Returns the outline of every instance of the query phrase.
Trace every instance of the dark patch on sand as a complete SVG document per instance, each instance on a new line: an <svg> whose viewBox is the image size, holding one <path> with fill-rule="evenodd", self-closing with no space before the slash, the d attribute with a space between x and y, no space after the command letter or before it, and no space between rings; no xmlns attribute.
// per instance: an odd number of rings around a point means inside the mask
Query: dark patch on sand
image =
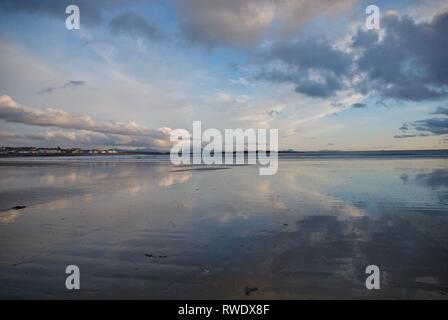
<svg viewBox="0 0 448 320"><path fill-rule="evenodd" d="M26 208L26 206L22 205L18 205L13 207L12 206L11 210L20 210Z"/></svg>
<svg viewBox="0 0 448 320"><path fill-rule="evenodd" d="M152 258L167 258L167 256L165 255L155 255L146 253L145 256L145 257Z"/></svg>
<svg viewBox="0 0 448 320"><path fill-rule="evenodd" d="M246 286L245 289L245 294L248 296L250 296L251 293L254 292L258 291L258 288L256 287L252 287Z"/></svg>

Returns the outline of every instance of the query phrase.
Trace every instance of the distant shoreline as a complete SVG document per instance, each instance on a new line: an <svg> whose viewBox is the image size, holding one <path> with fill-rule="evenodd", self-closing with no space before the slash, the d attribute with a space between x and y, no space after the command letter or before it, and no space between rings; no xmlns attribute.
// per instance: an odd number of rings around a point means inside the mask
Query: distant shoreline
<svg viewBox="0 0 448 320"><path fill-rule="evenodd" d="M431 150L376 150L354 151L335 151L331 150L311 151L278 151L279 156L288 157L335 157L370 156L372 157L377 156L429 156L448 157L448 149L435 149ZM64 152L56 154L42 153L27 154L19 153L0 154L0 158L22 158L43 157L47 158L70 157L98 157L137 156L143 156L147 155L162 156L164 155L169 156L170 152L144 151L118 151L114 153L81 153L77 154ZM246 150L244 154L249 154ZM233 152L234 155L238 153ZM200 155L200 153L196 153L195 154ZM271 153L268 150L267 153Z"/></svg>

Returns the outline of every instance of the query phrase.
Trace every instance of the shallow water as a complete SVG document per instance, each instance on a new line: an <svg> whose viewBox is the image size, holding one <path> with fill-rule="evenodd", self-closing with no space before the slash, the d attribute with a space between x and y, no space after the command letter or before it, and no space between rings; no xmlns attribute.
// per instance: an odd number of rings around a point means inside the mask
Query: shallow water
<svg viewBox="0 0 448 320"><path fill-rule="evenodd" d="M257 166L221 166L209 171L198 167L174 167L166 161L149 161L145 158L133 158L129 161L80 161L76 159L53 161L2 161L0 167L0 298L232 298L236 299L391 298L448 298L448 158L374 158L324 159L319 157L305 160L291 158L280 160L278 173L273 176L259 176ZM65 266L75 264L81 269L81 291L68 291L65 287ZM374 264L381 269L381 290L367 290L365 286L365 267ZM246 286L259 289L247 295ZM16 205L26 205L23 210L11 210Z"/></svg>

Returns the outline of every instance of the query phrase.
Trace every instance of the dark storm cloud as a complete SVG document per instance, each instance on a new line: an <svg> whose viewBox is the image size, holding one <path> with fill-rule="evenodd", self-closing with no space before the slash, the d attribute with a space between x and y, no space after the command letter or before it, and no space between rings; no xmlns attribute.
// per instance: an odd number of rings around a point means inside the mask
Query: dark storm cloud
<svg viewBox="0 0 448 320"><path fill-rule="evenodd" d="M433 21L422 23L417 23L411 18L407 16L401 17L392 14L384 15L381 21L384 36L381 40L375 32L360 30L353 38L353 48L358 49L359 57L356 61L358 71L365 74L366 78L359 87L363 93L376 93L382 97L413 101L420 101L440 98L445 96L448 92L448 60L446 56L448 49L448 11L434 17Z"/></svg>
<svg viewBox="0 0 448 320"><path fill-rule="evenodd" d="M49 94L53 92L53 91L57 89L58 88L52 87L46 87L48 88L44 88L40 90L40 93L45 94Z"/></svg>
<svg viewBox="0 0 448 320"><path fill-rule="evenodd" d="M448 115L448 106L439 106L435 111L430 114L441 115Z"/></svg>
<svg viewBox="0 0 448 320"><path fill-rule="evenodd" d="M337 90L342 89L344 78L349 75L351 64L351 56L331 46L326 40L309 39L293 42L283 42L275 43L270 47L262 52L259 56L260 63L275 63L280 62L282 66L276 66L266 69L257 75L257 78L282 83L290 83L294 85L297 92L314 97L328 97L335 94Z"/></svg>
<svg viewBox="0 0 448 320"><path fill-rule="evenodd" d="M446 134L448 133L448 118L433 118L431 119L421 120L413 122L412 125L416 130L429 132L435 134L435 135Z"/></svg>
<svg viewBox="0 0 448 320"><path fill-rule="evenodd" d="M439 135L448 134L448 118L433 118L429 119L421 120L405 123L400 129L403 133L394 137L397 138L407 138L420 136Z"/></svg>
<svg viewBox="0 0 448 320"><path fill-rule="evenodd" d="M439 118L434 118L409 122L404 123L399 129L402 133L394 137L396 138L406 138L424 136L439 135L443 135L448 134L448 117L437 117ZM448 107L440 106L434 111L430 113L436 115L448 116Z"/></svg>
<svg viewBox="0 0 448 320"><path fill-rule="evenodd" d="M289 83L294 85L297 92L313 97L329 97L344 89L353 89L365 95L375 95L384 99L394 99L408 101L420 101L438 99L448 95L448 61L446 57L448 50L448 11L437 15L429 22L418 23L408 16L399 17L393 14L386 14L381 21L382 36L376 31L360 30L353 36L348 53L337 49L329 41L310 39L292 42L280 41L262 49L261 59L256 60L262 70L256 77L279 83ZM357 77L356 85L351 81Z"/></svg>
<svg viewBox="0 0 448 320"><path fill-rule="evenodd" d="M74 87L81 86L85 85L85 81L81 80L72 80L68 82L63 86L66 87Z"/></svg>
<svg viewBox="0 0 448 320"><path fill-rule="evenodd" d="M54 92L56 90L60 89L78 87L83 86L87 83L85 81L81 80L70 80L62 86L60 87L50 87L41 89L40 93L45 93L49 94Z"/></svg>
<svg viewBox="0 0 448 320"><path fill-rule="evenodd" d="M395 135L394 138L403 139L407 138L422 137L427 137L431 135L429 134L420 134L416 133L412 134L408 134L402 133L404 134Z"/></svg>
<svg viewBox="0 0 448 320"><path fill-rule="evenodd" d="M295 91L304 94L308 96L313 97L325 98L334 95L336 91L342 88L341 81L338 77L332 74L325 74L322 81L317 81L309 79L302 79L297 82L296 85Z"/></svg>
<svg viewBox="0 0 448 320"><path fill-rule="evenodd" d="M351 108L364 108L368 106L364 103L355 103L351 105Z"/></svg>
<svg viewBox="0 0 448 320"><path fill-rule="evenodd" d="M133 12L126 12L115 17L111 20L109 26L113 34L117 35L138 36L143 37L150 40L154 39L158 39L162 38L160 31L155 27L147 22L143 17Z"/></svg>
<svg viewBox="0 0 448 320"><path fill-rule="evenodd" d="M367 106L367 104L360 102L351 104L337 103L333 103L331 104L334 108L335 107L346 109L350 109L352 108L359 109L366 108Z"/></svg>

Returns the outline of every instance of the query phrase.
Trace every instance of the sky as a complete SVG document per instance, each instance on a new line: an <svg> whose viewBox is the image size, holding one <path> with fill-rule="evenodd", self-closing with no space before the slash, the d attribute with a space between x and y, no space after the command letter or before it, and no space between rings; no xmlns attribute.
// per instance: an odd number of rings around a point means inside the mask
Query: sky
<svg viewBox="0 0 448 320"><path fill-rule="evenodd" d="M103 148L145 148L157 150L170 150L169 136L174 129L181 128L191 131L193 121L200 120L203 128L279 129L279 150L365 150L448 149L448 2L440 0L397 0L393 1L331 0L169 0L165 1L75 0L1 0L0 5L0 146L21 146ZM80 8L80 30L67 30L65 8L73 3ZM374 4L380 9L380 29L371 31L366 28L366 6Z"/></svg>

